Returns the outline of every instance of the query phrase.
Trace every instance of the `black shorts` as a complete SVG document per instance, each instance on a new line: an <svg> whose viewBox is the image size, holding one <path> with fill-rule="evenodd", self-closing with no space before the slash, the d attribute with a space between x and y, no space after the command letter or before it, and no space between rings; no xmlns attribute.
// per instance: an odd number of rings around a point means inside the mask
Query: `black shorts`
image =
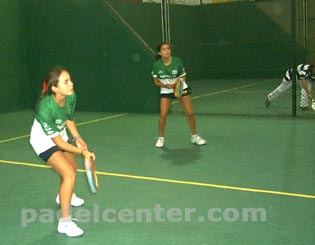
<svg viewBox="0 0 315 245"><path fill-rule="evenodd" d="M165 94L160 94L160 98L166 98L173 99L177 99L174 95L174 93L169 93ZM183 90L183 95L181 96L186 96L192 94L191 88L189 87L187 87L187 88Z"/></svg>
<svg viewBox="0 0 315 245"><path fill-rule="evenodd" d="M54 146L49 149L39 154L39 158L40 156L46 163L50 157L56 152L59 151L64 151L62 150L58 147L56 146Z"/></svg>

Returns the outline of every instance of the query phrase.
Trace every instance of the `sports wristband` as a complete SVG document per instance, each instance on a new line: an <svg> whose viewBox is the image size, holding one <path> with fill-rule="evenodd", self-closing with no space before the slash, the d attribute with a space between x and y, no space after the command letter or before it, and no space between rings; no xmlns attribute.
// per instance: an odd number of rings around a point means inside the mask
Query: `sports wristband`
<svg viewBox="0 0 315 245"><path fill-rule="evenodd" d="M79 135L74 136L73 138L73 142L82 137L78 134Z"/></svg>

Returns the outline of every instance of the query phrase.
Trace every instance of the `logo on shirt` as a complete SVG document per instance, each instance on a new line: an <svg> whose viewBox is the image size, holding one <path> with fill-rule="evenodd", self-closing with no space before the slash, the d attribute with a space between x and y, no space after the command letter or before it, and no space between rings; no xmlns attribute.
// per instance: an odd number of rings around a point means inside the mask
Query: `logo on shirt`
<svg viewBox="0 0 315 245"><path fill-rule="evenodd" d="M58 130L60 131L64 129L66 125L65 121L64 123L60 124L62 125L57 125Z"/></svg>

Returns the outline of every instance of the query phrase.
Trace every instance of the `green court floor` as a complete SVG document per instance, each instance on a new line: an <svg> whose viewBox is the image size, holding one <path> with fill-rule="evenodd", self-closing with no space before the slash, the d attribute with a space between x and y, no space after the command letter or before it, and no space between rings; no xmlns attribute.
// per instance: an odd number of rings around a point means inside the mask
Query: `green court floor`
<svg viewBox="0 0 315 245"><path fill-rule="evenodd" d="M79 226L85 230L84 236L79 238L68 238L56 231L58 208L54 200L57 193L59 178L34 153L29 144L29 133L33 118L32 110L12 113L0 114L1 127L0 133L1 209L1 244L106 244L165 245L256 244L315 244L315 188L314 121L301 118L264 118L197 115L198 132L209 141L206 146L198 147L190 144L190 134L186 119L183 114L177 113L169 115L165 138L167 146L163 149L154 148L157 132L158 114L118 114L77 112L76 119L80 133L97 156L96 162L99 176L100 188L98 194L90 194L82 164L82 160L79 156L80 169L77 176L76 193L86 201L85 206L72 209L72 215L79 220Z"/></svg>

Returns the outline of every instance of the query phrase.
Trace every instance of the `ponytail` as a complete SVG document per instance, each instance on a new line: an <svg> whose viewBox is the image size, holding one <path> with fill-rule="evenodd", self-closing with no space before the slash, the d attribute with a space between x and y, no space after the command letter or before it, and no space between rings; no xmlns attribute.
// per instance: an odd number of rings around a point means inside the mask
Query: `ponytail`
<svg viewBox="0 0 315 245"><path fill-rule="evenodd" d="M50 95L55 93L53 92L52 89L53 86L57 87L58 85L59 77L63 71L67 71L68 72L66 69L59 66L53 66L48 72L43 81L42 85L42 89L39 95L37 101L37 105L46 95Z"/></svg>

